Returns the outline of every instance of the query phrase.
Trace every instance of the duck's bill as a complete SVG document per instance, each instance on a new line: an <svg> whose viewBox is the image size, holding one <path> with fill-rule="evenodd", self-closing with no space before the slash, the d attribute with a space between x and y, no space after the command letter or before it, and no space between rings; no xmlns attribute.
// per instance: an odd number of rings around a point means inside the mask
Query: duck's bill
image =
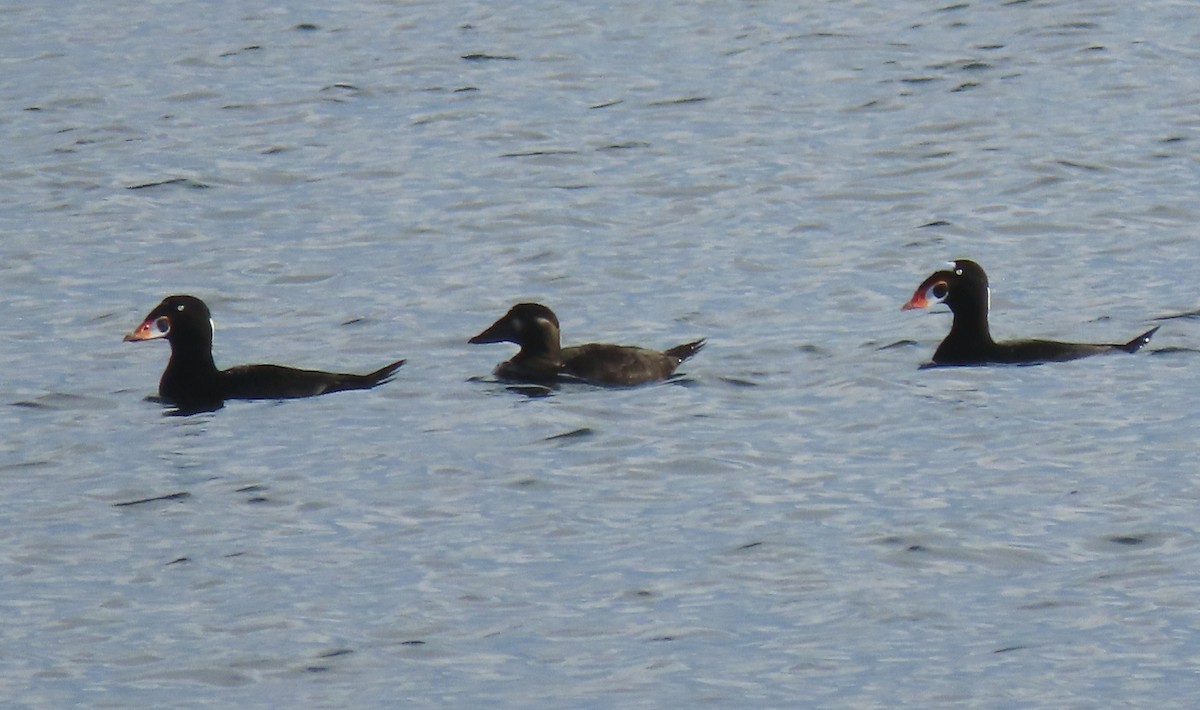
<svg viewBox="0 0 1200 710"><path fill-rule="evenodd" d="M151 318L144 321L138 328L124 336L123 342L133 342L157 339L165 337L169 331L169 324L164 322L164 318Z"/></svg>
<svg viewBox="0 0 1200 710"><path fill-rule="evenodd" d="M927 292L925 288L919 288L913 295L911 299L902 306L901 310L923 309L929 307L930 303L926 294Z"/></svg>
<svg viewBox="0 0 1200 710"><path fill-rule="evenodd" d="M947 279L947 275L943 272L939 272L930 276L918 287L909 301L902 306L902 310L922 309L927 308L934 304L943 302L949 296L950 283Z"/></svg>
<svg viewBox="0 0 1200 710"><path fill-rule="evenodd" d="M482 332L468 340L468 344L481 344L513 341L515 335L512 330L511 326L507 320L501 319Z"/></svg>

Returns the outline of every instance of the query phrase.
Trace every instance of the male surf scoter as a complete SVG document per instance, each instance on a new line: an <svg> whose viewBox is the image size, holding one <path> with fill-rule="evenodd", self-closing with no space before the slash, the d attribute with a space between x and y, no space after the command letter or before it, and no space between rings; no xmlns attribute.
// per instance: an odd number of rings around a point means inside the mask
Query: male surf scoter
<svg viewBox="0 0 1200 710"><path fill-rule="evenodd" d="M954 314L950 332L938 347L932 359L934 365L1029 364L1072 360L1093 355L1116 352L1135 352L1150 341L1158 326L1123 344L1091 344L1036 340L996 342L991 337L988 324L988 313L990 305L990 291L986 274L978 264L969 260L962 259L952 262L951 269L934 272L918 287L910 300L902 306L902 310L925 308L936 303L945 303Z"/></svg>
<svg viewBox="0 0 1200 710"><path fill-rule="evenodd" d="M307 397L345 390L369 389L389 381L405 360L399 360L369 374L347 374L308 370L266 364L246 365L218 371L212 356L213 326L209 309L201 299L186 295L168 296L149 314L138 328L124 337L126 342L165 338L171 346L171 356L159 384L159 398L185 411L219 409L227 399L281 399Z"/></svg>
<svg viewBox="0 0 1200 710"><path fill-rule="evenodd" d="M676 346L662 352L638 347L595 343L563 348L560 344L560 325L555 315L546 305L523 303L514 306L491 326L468 341L472 344L510 342L520 346L520 351L511 359L498 365L494 374L502 380L548 384L564 380L580 380L591 384L613 386L629 386L664 380L671 376L680 364L698 352L704 345L704 339Z"/></svg>

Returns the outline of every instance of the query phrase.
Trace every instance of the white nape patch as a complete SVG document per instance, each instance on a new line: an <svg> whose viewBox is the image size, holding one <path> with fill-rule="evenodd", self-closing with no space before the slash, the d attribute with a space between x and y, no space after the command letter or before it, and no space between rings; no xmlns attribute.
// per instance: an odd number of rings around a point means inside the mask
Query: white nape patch
<svg viewBox="0 0 1200 710"><path fill-rule="evenodd" d="M987 312L990 313L991 299L991 291L989 285L986 290L987 298Z"/></svg>
<svg viewBox="0 0 1200 710"><path fill-rule="evenodd" d="M210 333L215 343L215 323L212 318L209 319L210 327Z"/></svg>

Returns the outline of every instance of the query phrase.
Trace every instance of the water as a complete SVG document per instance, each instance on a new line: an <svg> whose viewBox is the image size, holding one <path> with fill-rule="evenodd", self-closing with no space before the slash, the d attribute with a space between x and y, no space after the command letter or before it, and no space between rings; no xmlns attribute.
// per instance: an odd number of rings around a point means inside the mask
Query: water
<svg viewBox="0 0 1200 710"><path fill-rule="evenodd" d="M424 3L8 4L2 11L0 252L1 550L0 692L15 707L394 707L1194 706L1200 694L1195 462L1196 320L1166 319L1149 352L1040 367L919 370L950 324L946 314L899 312L919 281L949 258L972 257L990 270L995 334L1124 342L1163 316L1195 311L1199 10L1191 3L786 3ZM365 371L407 356L397 380L381 389L295 402L234 403L217 413L177 419L150 402L167 348L120 341L165 294L201 295L215 311L218 364L267 362ZM660 347L708 336L681 383L615 391L575 388L533 399L481 380L512 348L464 344L517 300L541 300L557 310L568 342L615 341Z"/></svg>

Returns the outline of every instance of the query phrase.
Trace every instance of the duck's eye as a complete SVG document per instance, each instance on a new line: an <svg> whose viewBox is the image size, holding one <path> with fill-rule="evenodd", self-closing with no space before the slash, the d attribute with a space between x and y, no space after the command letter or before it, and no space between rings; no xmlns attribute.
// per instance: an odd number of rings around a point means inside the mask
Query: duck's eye
<svg viewBox="0 0 1200 710"><path fill-rule="evenodd" d="M165 316L161 316L154 321L154 327L157 329L159 333L164 334L168 333L170 329L170 319Z"/></svg>
<svg viewBox="0 0 1200 710"><path fill-rule="evenodd" d="M961 276L963 275L963 270L961 267L957 267L954 272L956 275Z"/></svg>
<svg viewBox="0 0 1200 710"><path fill-rule="evenodd" d="M931 287L931 292L936 299L940 300L946 297L949 290L948 285L944 282L938 282Z"/></svg>
<svg viewBox="0 0 1200 710"><path fill-rule="evenodd" d="M177 306L177 311L182 312L186 309L184 304L180 304L178 305Z"/></svg>

